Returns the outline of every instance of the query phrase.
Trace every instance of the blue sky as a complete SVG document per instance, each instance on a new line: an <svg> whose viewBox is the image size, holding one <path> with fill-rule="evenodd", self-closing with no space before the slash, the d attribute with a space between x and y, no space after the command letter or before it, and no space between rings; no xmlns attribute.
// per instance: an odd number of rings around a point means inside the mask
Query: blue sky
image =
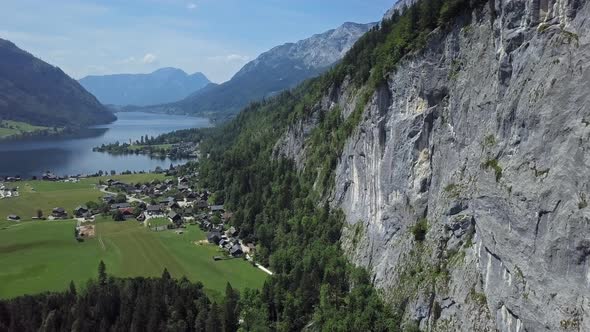
<svg viewBox="0 0 590 332"><path fill-rule="evenodd" d="M222 82L228 79L247 62L266 50L286 42L293 42L336 27L347 21L363 23L380 20L385 11L392 6L395 0L87 0L83 1L65 0L0 0L0 38L9 39L22 48L50 63L58 66L75 79L89 74L146 73L161 67L178 67L190 73L200 71L204 73L214 82Z"/></svg>

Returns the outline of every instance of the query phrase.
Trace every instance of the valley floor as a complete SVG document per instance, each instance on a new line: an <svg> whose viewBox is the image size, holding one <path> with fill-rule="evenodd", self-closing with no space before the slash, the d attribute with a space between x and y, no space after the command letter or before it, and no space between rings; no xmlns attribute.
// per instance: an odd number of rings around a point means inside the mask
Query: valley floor
<svg viewBox="0 0 590 332"><path fill-rule="evenodd" d="M0 272L0 298L9 298L21 295L66 289L72 279L78 287L83 287L88 279L95 278L100 260L104 261L110 274L117 277L160 276L164 268L168 269L172 276L178 278L185 276L192 281L201 281L209 294L215 298L221 295L228 281L237 289L260 288L264 282L266 274L243 259L233 259L214 261L212 256L222 256L218 247L198 242L205 239L205 234L196 226L190 226L180 235L174 231L152 232L133 221L121 223L103 220L98 220L96 237L80 243L75 240L74 233L75 221L45 221L14 223L0 222L0 264L3 268Z"/></svg>
<svg viewBox="0 0 590 332"><path fill-rule="evenodd" d="M96 201L104 195L96 184L101 180L111 179L136 183L148 182L154 179L163 180L165 175L153 174L134 174L82 179L77 183L40 181L27 181L4 183L8 187L18 187L19 196L0 199L0 298L10 298L26 294L65 290L72 279L79 289L91 278L96 278L98 264L102 259L105 263L109 274L118 277L160 276L165 267L176 278L186 277L192 281L201 281L210 296L217 299L224 293L227 281L236 289L261 288L267 276L264 272L242 259L213 260L213 256L225 256L218 247L207 243L205 233L196 226L189 225L181 235L174 231L152 232L137 221L115 222L109 217L97 217L94 237L81 242L76 241L74 230L77 222L73 220L47 221L31 221L39 208L46 217L54 207L63 207L69 213L76 207L90 201ZM20 216L21 222L5 221L7 216L13 214Z"/></svg>

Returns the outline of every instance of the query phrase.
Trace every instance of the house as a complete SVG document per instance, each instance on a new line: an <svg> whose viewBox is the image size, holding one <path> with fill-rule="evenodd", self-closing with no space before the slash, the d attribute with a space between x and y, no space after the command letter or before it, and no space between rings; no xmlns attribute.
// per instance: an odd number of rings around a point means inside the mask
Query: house
<svg viewBox="0 0 590 332"><path fill-rule="evenodd" d="M114 204L115 202L115 198L113 196L109 195L104 195L102 199L104 203L110 204Z"/></svg>
<svg viewBox="0 0 590 332"><path fill-rule="evenodd" d="M19 221L21 218L19 216L15 215L9 215L8 217L7 215L7 220L10 221Z"/></svg>
<svg viewBox="0 0 590 332"><path fill-rule="evenodd" d="M177 213L173 211L172 211L168 213L168 217L173 223L178 224L182 223L182 217Z"/></svg>
<svg viewBox="0 0 590 332"><path fill-rule="evenodd" d="M201 225L201 228L206 231L211 230L212 226L212 224L208 221L203 221Z"/></svg>
<svg viewBox="0 0 590 332"><path fill-rule="evenodd" d="M89 210L85 205L81 205L74 209L74 215L77 217L83 217Z"/></svg>
<svg viewBox="0 0 590 332"><path fill-rule="evenodd" d="M217 212L222 213L224 212L224 208L223 205L214 205L210 206L210 209L212 213L216 213Z"/></svg>
<svg viewBox="0 0 590 332"><path fill-rule="evenodd" d="M168 198L161 199L158 203L162 204L163 205L167 205L171 202L175 202L176 200L172 197L166 197Z"/></svg>
<svg viewBox="0 0 590 332"><path fill-rule="evenodd" d="M180 206L177 202L173 201L169 201L167 205L169 209L176 209L180 208Z"/></svg>
<svg viewBox="0 0 590 332"><path fill-rule="evenodd" d="M119 203L115 204L112 204L111 207L112 210L121 209L129 208L132 206L128 203Z"/></svg>
<svg viewBox="0 0 590 332"><path fill-rule="evenodd" d="M52 216L57 219L63 219L67 218L67 213L65 209L60 207L57 207L52 210Z"/></svg>
<svg viewBox="0 0 590 332"><path fill-rule="evenodd" d="M208 232L207 237L208 242L214 244L218 245L221 238L221 233L218 231L210 231L212 232Z"/></svg>
<svg viewBox="0 0 590 332"><path fill-rule="evenodd" d="M224 248L226 244L227 245L229 242L230 241L226 238L222 238L221 240L220 238L219 244L220 248Z"/></svg>
<svg viewBox="0 0 590 332"><path fill-rule="evenodd" d="M150 215L160 214L162 213L162 209L160 205L148 205L146 209L147 214Z"/></svg>
<svg viewBox="0 0 590 332"><path fill-rule="evenodd" d="M231 226L233 227L231 227L226 231L226 235L229 237L233 237L237 236L238 232L235 228L235 227Z"/></svg>
<svg viewBox="0 0 590 332"><path fill-rule="evenodd" d="M243 255L243 252L241 246L238 244L234 244L229 251L230 255L231 255L234 257L239 257Z"/></svg>
<svg viewBox="0 0 590 332"><path fill-rule="evenodd" d="M193 206L195 206L199 209L204 209L208 208L208 204L207 201L203 200L199 200L197 201L196 201L195 205Z"/></svg>
<svg viewBox="0 0 590 332"><path fill-rule="evenodd" d="M186 201L191 202L195 201L197 198L197 194L193 192L189 192L185 197Z"/></svg>
<svg viewBox="0 0 590 332"><path fill-rule="evenodd" d="M181 184L187 184L189 182L187 178L185 177L179 177L178 179L178 183Z"/></svg>
<svg viewBox="0 0 590 332"><path fill-rule="evenodd" d="M242 250L244 254L253 254L255 250L255 248L254 244L250 243L247 244L241 243Z"/></svg>
<svg viewBox="0 0 590 332"><path fill-rule="evenodd" d="M54 174L50 172L47 172L42 175L42 179L48 181L57 181L58 179L58 177Z"/></svg>
<svg viewBox="0 0 590 332"><path fill-rule="evenodd" d="M129 207L125 208L120 208L118 209L123 215L126 220L131 219L135 217L134 214L134 210L132 207Z"/></svg>

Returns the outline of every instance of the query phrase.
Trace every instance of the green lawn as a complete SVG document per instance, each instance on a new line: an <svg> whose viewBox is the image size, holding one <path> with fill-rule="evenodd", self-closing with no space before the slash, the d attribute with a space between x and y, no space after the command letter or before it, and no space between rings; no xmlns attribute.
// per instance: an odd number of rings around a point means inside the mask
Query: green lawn
<svg viewBox="0 0 590 332"><path fill-rule="evenodd" d="M0 121L0 138L3 138L11 136L18 135L25 133L33 132L38 131L49 129L50 128L38 126L34 126L24 122L21 122L6 120L3 121Z"/></svg>
<svg viewBox="0 0 590 332"><path fill-rule="evenodd" d="M167 225L171 224L170 220L167 218L154 218L148 220L148 226L151 227L167 226Z"/></svg>
<svg viewBox="0 0 590 332"><path fill-rule="evenodd" d="M100 191L92 184L83 182L75 183L52 182L40 181L25 181L8 184L10 186L18 186L20 195L19 197L0 199L0 217L3 221L10 214L15 214L21 217L22 220L29 220L36 215L36 210L41 209L46 217L50 215L53 208L58 207L64 207L70 215L74 208L89 201L97 201L102 195Z"/></svg>
<svg viewBox="0 0 590 332"><path fill-rule="evenodd" d="M63 207L71 214L73 209L89 201L96 201L104 195L94 186L101 180L105 181L110 178L122 181L128 183L148 182L154 179L162 180L166 177L162 174L132 174L130 175L122 175L108 176L84 179L77 183L52 182L48 181L25 181L5 184L10 187L18 186L19 190L20 196L6 199L0 199L0 220L5 220L8 215L15 214L21 217L23 221L29 220L36 215L36 210L41 209L46 217L54 207Z"/></svg>
<svg viewBox="0 0 590 332"><path fill-rule="evenodd" d="M142 174L115 175L110 176L110 175L99 177L84 179L80 182L94 184L99 182L99 180L105 181L109 179L118 180L127 183L144 183L149 182L156 179L161 181L167 178L164 174L146 173Z"/></svg>
<svg viewBox="0 0 590 332"><path fill-rule="evenodd" d="M64 290L68 285L70 280L74 280L78 287L82 287L87 279L95 277L99 261L103 259L110 274L123 277L146 276L159 276L166 267L174 277L186 276L193 281L201 281L209 294L216 298L220 297L228 281L238 289L261 287L266 277L264 273L242 259L232 259L215 262L212 257L220 254L217 247L206 244L195 245L195 241L205 239L205 234L196 226L191 226L180 235L174 231L152 232L135 222L116 223L111 221L102 221L97 224L97 237L81 243L75 241L73 231L75 223L71 221L39 222L9 223L3 221L0 225L0 297L5 298L51 290Z"/></svg>

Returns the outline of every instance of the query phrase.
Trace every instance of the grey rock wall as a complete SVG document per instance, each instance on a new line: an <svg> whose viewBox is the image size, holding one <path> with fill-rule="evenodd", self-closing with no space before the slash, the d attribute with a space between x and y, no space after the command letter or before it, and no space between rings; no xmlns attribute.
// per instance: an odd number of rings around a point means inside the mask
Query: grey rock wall
<svg viewBox="0 0 590 332"><path fill-rule="evenodd" d="M359 128L347 143L337 169L333 204L344 209L347 220L342 245L353 263L369 268L384 297L402 312L406 322L417 321L422 330L443 331L590 331L590 154L590 4L581 0L548 0L506 1L497 0L458 24L449 32L434 31L425 51L406 58L390 76L387 84L374 94ZM317 113L299 127L293 126L277 145L277 153L293 157L304 168L305 138L317 122ZM348 111L354 106L356 92L346 86L334 89L318 106L317 112L325 112L338 104Z"/></svg>

